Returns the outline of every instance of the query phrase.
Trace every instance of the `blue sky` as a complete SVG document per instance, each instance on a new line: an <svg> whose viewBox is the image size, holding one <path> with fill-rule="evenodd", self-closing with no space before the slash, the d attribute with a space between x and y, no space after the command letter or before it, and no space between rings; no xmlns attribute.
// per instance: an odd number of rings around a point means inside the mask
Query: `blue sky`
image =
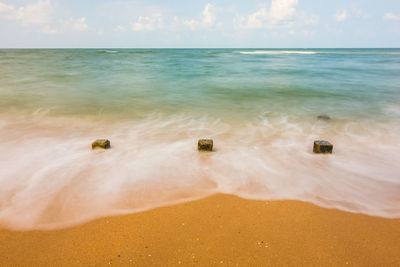
<svg viewBox="0 0 400 267"><path fill-rule="evenodd" d="M6 48L29 47L73 47L155 47L272 47L296 48L319 47L400 47L400 0L353 0L322 1L318 0L267 0L263 1L253 0L242 1L226 0L204 1L172 0L168 1L154 0L91 0L0 0L0 47Z"/></svg>

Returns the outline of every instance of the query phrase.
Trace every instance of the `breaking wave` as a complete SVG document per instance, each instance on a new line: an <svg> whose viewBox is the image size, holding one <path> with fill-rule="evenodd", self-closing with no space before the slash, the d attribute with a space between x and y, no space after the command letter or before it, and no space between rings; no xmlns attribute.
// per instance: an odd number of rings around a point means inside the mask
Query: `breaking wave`
<svg viewBox="0 0 400 267"><path fill-rule="evenodd" d="M266 51L263 50L259 51L241 51L238 53L245 54L268 54L272 55L287 54L316 54L319 52L311 51L275 51Z"/></svg>
<svg viewBox="0 0 400 267"><path fill-rule="evenodd" d="M112 50L96 50L96 52L101 53L110 53L115 54L113 53L118 53L118 51Z"/></svg>

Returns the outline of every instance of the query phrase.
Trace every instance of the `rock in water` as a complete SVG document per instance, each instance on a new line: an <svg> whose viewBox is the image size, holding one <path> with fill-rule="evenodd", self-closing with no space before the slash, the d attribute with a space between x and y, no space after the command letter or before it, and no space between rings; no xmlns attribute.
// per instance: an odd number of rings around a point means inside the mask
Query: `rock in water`
<svg viewBox="0 0 400 267"><path fill-rule="evenodd" d="M198 150L201 151L212 151L213 147L213 140L211 139L200 139L198 142Z"/></svg>
<svg viewBox="0 0 400 267"><path fill-rule="evenodd" d="M313 152L316 153L332 153L333 149L333 145L330 142L321 140L316 140L318 141L314 141Z"/></svg>
<svg viewBox="0 0 400 267"><path fill-rule="evenodd" d="M317 119L320 120L327 121L331 119L330 116L326 115L321 115L317 116Z"/></svg>
<svg viewBox="0 0 400 267"><path fill-rule="evenodd" d="M109 149L111 147L110 145L110 141L106 139L99 139L95 141L92 144L92 149L95 149L97 147L105 149Z"/></svg>

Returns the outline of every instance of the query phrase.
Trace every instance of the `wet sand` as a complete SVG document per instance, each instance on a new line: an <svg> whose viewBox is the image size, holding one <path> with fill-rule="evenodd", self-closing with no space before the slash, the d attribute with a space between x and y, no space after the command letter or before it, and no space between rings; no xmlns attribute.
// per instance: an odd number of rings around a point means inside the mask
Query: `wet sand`
<svg viewBox="0 0 400 267"><path fill-rule="evenodd" d="M245 200L231 195L216 195L204 199L129 215L104 218L71 228L51 231L19 231L0 230L0 266L126 266L130 265L143 266L186 266L190 265L207 266L400 266L400 219L387 219L322 208L312 204L295 201L265 201Z"/></svg>

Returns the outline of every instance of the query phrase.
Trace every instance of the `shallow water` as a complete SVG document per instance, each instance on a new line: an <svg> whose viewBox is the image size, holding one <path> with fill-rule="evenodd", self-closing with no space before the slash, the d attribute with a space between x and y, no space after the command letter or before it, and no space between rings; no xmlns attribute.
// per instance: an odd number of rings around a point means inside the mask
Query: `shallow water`
<svg viewBox="0 0 400 267"><path fill-rule="evenodd" d="M45 229L69 226L102 216L135 212L158 206L199 198L218 192L229 193L252 199L292 199L308 201L321 206L391 218L400 218L400 118L400 49L363 49L263 50L239 49L121 50L117 49L83 50L0 50L0 143L3 152L0 156L0 225L18 229ZM316 155L312 153L312 143L318 139L330 140L334 145L334 153L330 155ZM214 153L198 153L197 142L198 138L214 138ZM109 151L91 150L90 144L96 138L110 138L112 147ZM317 115L328 114L332 120L318 120Z"/></svg>

